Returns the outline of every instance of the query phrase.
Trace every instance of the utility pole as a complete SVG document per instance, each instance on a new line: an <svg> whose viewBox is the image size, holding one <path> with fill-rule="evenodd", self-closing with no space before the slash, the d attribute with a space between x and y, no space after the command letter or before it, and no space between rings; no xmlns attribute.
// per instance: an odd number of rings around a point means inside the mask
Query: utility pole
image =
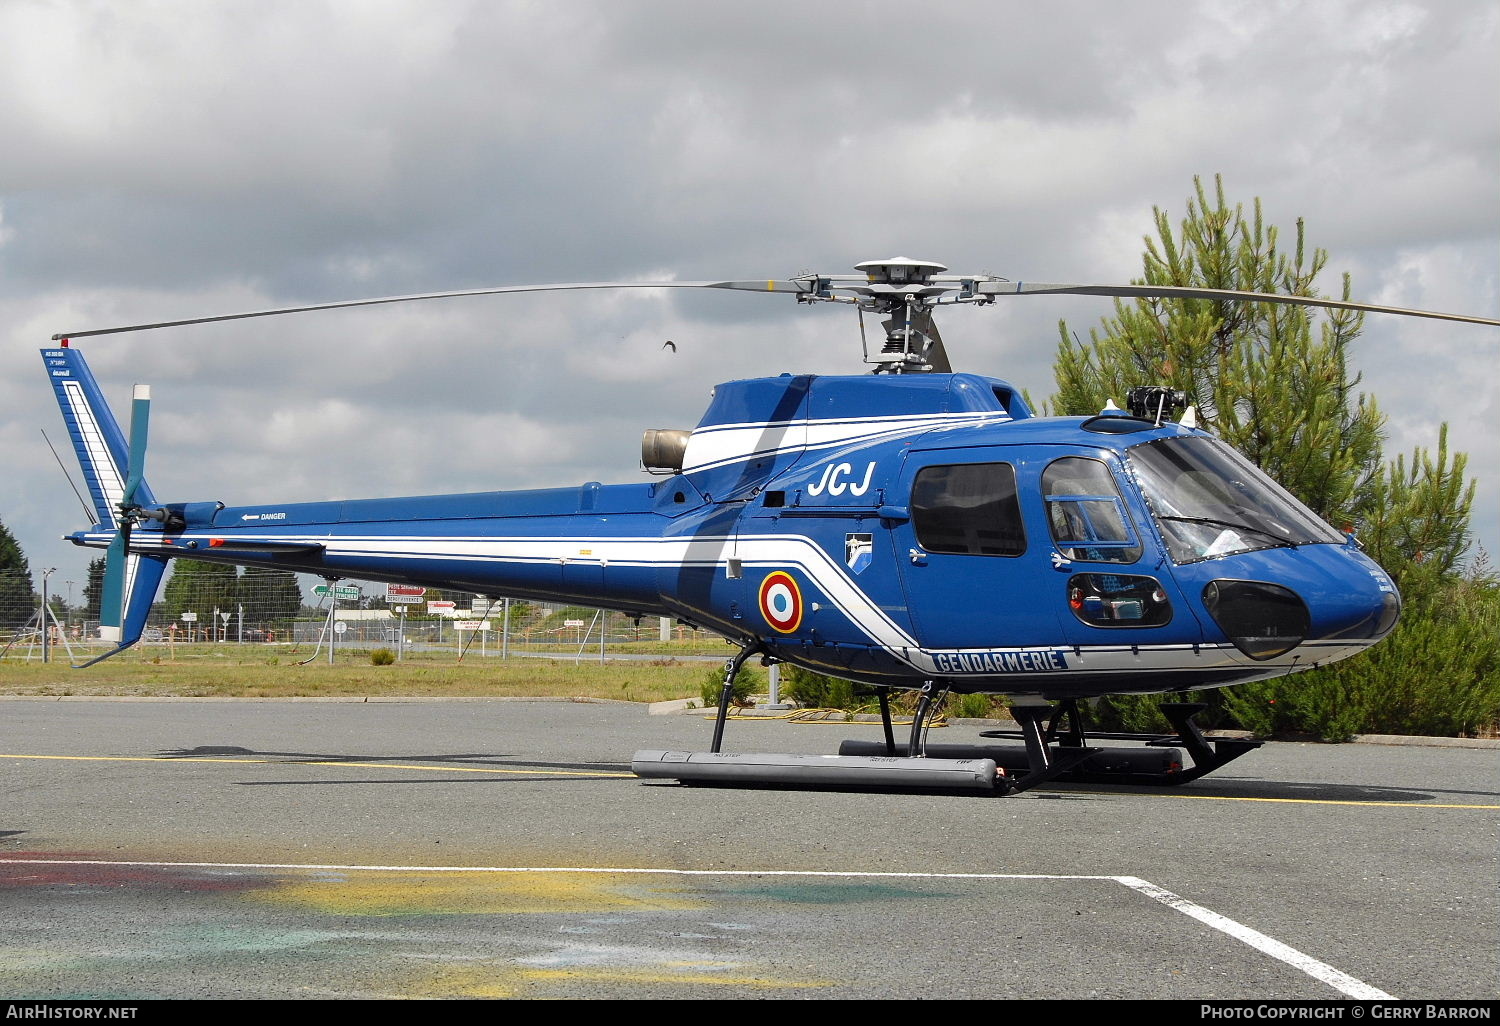
<svg viewBox="0 0 1500 1026"><path fill-rule="evenodd" d="M42 651L42 660L44 664L49 662L50 644L50 625L49 620L50 610L48 604L48 579L56 568L49 568L42 572L41 607L38 625L41 631Z"/></svg>

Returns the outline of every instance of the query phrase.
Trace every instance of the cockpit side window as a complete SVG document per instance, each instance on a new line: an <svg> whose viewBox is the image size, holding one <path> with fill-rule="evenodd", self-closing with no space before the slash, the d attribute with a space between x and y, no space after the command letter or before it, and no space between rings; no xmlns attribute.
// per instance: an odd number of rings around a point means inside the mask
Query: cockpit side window
<svg viewBox="0 0 1500 1026"><path fill-rule="evenodd" d="M920 470L914 483L911 503L912 519L918 541L928 552L1000 556L1018 556L1025 552L1026 542L1016 490L1015 468L1006 462L934 466Z"/></svg>
<svg viewBox="0 0 1500 1026"><path fill-rule="evenodd" d="M1052 538L1061 554L1070 559L1099 562L1132 563L1140 559L1142 548L1130 522L1110 471L1102 461L1080 457L1065 457L1052 462L1043 473L1042 484Z"/></svg>

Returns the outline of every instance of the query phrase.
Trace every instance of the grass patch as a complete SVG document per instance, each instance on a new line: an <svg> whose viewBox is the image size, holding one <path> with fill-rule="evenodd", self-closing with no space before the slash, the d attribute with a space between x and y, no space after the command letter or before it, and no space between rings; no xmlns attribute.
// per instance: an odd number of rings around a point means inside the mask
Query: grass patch
<svg viewBox="0 0 1500 1026"><path fill-rule="evenodd" d="M600 698L648 703L697 696L706 664L669 658L605 662L566 659L481 657L472 651L461 663L454 652L408 654L393 666L372 666L369 649L341 651L331 666L324 655L305 666L295 665L311 652L269 651L265 645L178 646L172 651L149 649L127 653L87 669L70 669L63 651L49 663L12 656L0 661L0 694L25 696L284 697L557 697Z"/></svg>

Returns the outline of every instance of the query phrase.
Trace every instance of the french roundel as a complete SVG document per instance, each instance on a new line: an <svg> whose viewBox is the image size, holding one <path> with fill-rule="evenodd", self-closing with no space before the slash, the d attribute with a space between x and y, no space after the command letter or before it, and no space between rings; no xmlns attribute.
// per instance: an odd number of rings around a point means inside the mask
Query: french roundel
<svg viewBox="0 0 1500 1026"><path fill-rule="evenodd" d="M793 577L786 572L778 571L768 575L761 584L759 591L759 606L763 616L771 627L782 633L792 633L798 629L803 615L803 599L797 584Z"/></svg>

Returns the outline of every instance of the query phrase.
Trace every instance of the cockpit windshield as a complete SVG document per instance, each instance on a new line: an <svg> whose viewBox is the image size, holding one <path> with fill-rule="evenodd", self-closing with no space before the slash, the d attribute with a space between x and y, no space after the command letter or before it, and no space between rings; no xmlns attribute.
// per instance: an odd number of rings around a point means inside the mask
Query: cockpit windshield
<svg viewBox="0 0 1500 1026"><path fill-rule="evenodd" d="M1217 440L1200 436L1159 440L1128 449L1128 461L1175 562L1186 563L1234 553L1284 546L1343 542L1341 536L1235 450Z"/></svg>

